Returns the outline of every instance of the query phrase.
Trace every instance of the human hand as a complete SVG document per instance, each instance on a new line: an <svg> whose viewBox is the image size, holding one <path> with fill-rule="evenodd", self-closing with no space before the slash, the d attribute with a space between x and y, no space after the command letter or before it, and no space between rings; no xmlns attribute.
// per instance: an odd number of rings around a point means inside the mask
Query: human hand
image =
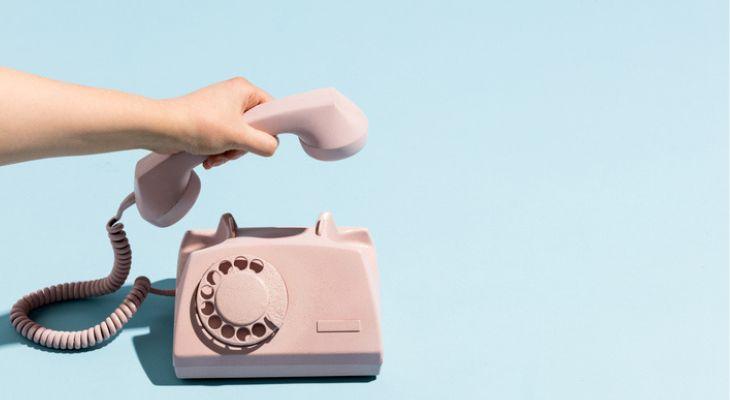
<svg viewBox="0 0 730 400"><path fill-rule="evenodd" d="M249 151L262 156L271 156L279 145L276 137L252 127L241 118L244 112L260 104L272 100L271 96L245 79L238 77L214 84L181 97L162 101L179 120L178 128L162 135L160 142L152 146L154 151L164 153L173 153L181 151L209 156L203 164L206 169L221 165L226 162L238 158Z"/></svg>

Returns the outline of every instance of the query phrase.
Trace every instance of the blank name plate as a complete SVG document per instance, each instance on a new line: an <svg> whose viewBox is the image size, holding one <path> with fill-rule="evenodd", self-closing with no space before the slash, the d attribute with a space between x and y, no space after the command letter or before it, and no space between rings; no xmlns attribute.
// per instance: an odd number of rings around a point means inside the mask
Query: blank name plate
<svg viewBox="0 0 730 400"><path fill-rule="evenodd" d="M323 333L324 332L359 332L361 329L361 320L317 320L317 332Z"/></svg>

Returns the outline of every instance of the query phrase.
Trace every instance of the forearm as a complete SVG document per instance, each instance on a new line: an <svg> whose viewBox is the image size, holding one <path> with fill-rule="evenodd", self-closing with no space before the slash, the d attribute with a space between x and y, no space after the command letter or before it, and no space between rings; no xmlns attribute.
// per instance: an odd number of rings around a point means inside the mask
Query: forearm
<svg viewBox="0 0 730 400"><path fill-rule="evenodd" d="M0 67L0 165L47 157L84 154L139 148L155 149L168 140L172 142L175 134L183 129L184 117L164 102L113 90L100 89L60 82Z"/></svg>

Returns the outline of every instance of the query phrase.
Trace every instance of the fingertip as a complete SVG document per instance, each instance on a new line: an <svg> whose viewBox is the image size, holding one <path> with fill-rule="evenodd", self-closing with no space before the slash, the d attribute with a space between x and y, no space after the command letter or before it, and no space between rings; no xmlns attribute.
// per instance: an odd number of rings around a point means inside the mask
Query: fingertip
<svg viewBox="0 0 730 400"><path fill-rule="evenodd" d="M252 128L252 130L255 134L255 143L252 143L253 147L251 150L257 154L265 157L269 157L273 155L278 147L279 141L277 137L268 133Z"/></svg>
<svg viewBox="0 0 730 400"><path fill-rule="evenodd" d="M203 162L203 165L204 169L208 170L221 165L227 160L226 158L219 154L214 155L210 156Z"/></svg>
<svg viewBox="0 0 730 400"><path fill-rule="evenodd" d="M258 89L261 91L264 101L265 102L271 101L275 98L267 92L261 89Z"/></svg>
<svg viewBox="0 0 730 400"><path fill-rule="evenodd" d="M278 147L278 140L275 140L273 143L268 145L265 151L262 155L265 157L269 157L273 156L276 151Z"/></svg>

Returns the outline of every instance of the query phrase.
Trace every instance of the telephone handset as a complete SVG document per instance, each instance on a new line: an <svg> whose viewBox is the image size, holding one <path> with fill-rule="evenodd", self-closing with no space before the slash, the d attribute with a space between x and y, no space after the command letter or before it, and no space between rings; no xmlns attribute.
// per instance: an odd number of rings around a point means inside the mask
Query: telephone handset
<svg viewBox="0 0 730 400"><path fill-rule="evenodd" d="M361 110L347 98L334 89L321 89L268 102L252 108L244 114L244 120L253 127L271 134L292 133L297 135L305 152L315 159L326 161L340 160L356 153L364 146L367 138L367 119ZM197 198L200 188L200 179L192 169L201 164L206 157L187 153L168 155L152 153L138 162L135 173L135 196L138 209L143 218L157 226L164 227L174 224L188 212Z"/></svg>
<svg viewBox="0 0 730 400"><path fill-rule="evenodd" d="M173 358L176 376L185 378L377 375L383 360L379 323L379 287L375 252L367 228L336 228L330 213L324 213L313 228L239 228L230 214L224 215L215 231L189 231L181 244L175 291L153 288L148 278L140 275L120 305L102 322L85 330L59 331L44 327L30 318L30 311L51 303L104 295L117 291L129 275L131 264L131 250L120 219L126 209L136 203L141 216L153 225L165 227L176 223L190 210L200 192L200 179L193 170L206 157L184 153L166 155L151 153L136 164L134 191L123 200L116 214L106 225L114 253L114 263L109 276L96 280L58 284L31 293L18 300L11 310L10 322L22 336L42 346L69 350L93 347L115 335L134 315L148 294L175 296L175 323ZM272 134L295 133L306 153L319 160L337 160L351 156L363 147L367 138L367 118L357 106L334 89L320 89L264 103L246 112L243 117L253 127Z"/></svg>

